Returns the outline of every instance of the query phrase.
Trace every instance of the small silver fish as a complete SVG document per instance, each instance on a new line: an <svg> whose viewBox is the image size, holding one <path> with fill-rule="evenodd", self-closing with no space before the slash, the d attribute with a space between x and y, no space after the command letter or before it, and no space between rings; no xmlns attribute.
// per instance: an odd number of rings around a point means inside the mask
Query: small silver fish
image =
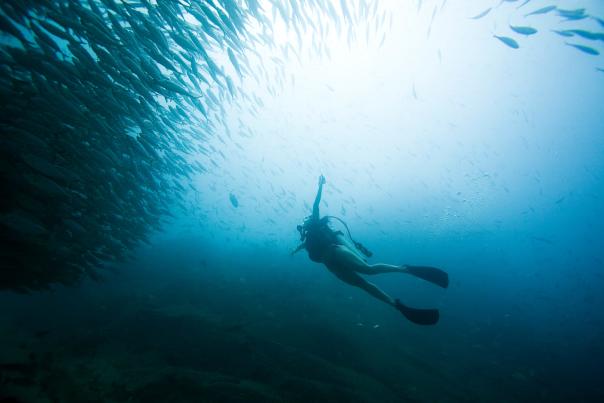
<svg viewBox="0 0 604 403"><path fill-rule="evenodd" d="M482 18L488 14L492 9L493 8L488 8L482 12L472 17L470 17L470 19L474 19L476 20Z"/></svg>
<svg viewBox="0 0 604 403"><path fill-rule="evenodd" d="M587 54L596 56L600 54L601 53L597 50L593 48L587 46L565 42L566 45L571 46L581 51L582 52Z"/></svg>
<svg viewBox="0 0 604 403"><path fill-rule="evenodd" d="M527 16L544 14L548 13L556 9L557 8L555 5L551 5L539 9L529 13L525 15L525 17Z"/></svg>
<svg viewBox="0 0 604 403"><path fill-rule="evenodd" d="M510 29L519 34L527 36L537 33L537 29L527 26L516 26L510 25Z"/></svg>
<svg viewBox="0 0 604 403"><path fill-rule="evenodd" d="M512 38L504 36L492 35L507 46L514 49L518 49L519 47L519 43L518 45L517 41Z"/></svg>

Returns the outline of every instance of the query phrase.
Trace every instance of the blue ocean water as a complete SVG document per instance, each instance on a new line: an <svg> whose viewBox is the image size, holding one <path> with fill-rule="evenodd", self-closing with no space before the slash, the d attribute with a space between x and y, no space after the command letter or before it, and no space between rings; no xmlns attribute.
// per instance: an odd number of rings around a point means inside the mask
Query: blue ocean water
<svg viewBox="0 0 604 403"><path fill-rule="evenodd" d="M229 1L168 3L159 1L128 2L124 14L117 1L50 2L47 9L66 7L54 23L59 51L40 39L42 51L85 60L72 41L59 39L82 30L82 46L110 78L111 95L99 106L76 88L96 87L96 73L48 68L47 53L38 54L3 25L2 124L8 134L2 145L2 183L13 185L2 205L2 292L0 296L0 401L331 402L507 402L602 401L604 257L603 251L604 89L603 3L599 1L349 1L335 2ZM291 256L301 237L296 228L311 212L319 175L326 176L319 213L342 218L355 239L372 251L369 263L432 266L448 272L450 283L447 290L403 273L364 276L387 294L415 308L438 308L441 320L434 326L415 325L391 306L346 283L301 251ZM209 54L178 52L158 56L164 34L168 48L195 41L183 33L194 26ZM110 19L124 16L123 29L134 31L128 53L104 37L102 26L126 43ZM27 2L9 1L2 10L3 20L24 12L32 22L44 14ZM52 121L69 132L71 148L37 127ZM30 108L51 92L65 102L61 110ZM113 125L142 143L142 152L106 127ZM24 131L50 144L53 154L25 135L16 140L9 136ZM30 22L19 27L28 38L42 39ZM30 80L38 89L57 84L46 93L22 90ZM30 59L45 67L37 79L22 72L37 71ZM75 281L61 269L82 266ZM68 175L56 167L69 170L79 179L61 182ZM188 177L182 171L199 165ZM8 49L23 49L23 58Z"/></svg>

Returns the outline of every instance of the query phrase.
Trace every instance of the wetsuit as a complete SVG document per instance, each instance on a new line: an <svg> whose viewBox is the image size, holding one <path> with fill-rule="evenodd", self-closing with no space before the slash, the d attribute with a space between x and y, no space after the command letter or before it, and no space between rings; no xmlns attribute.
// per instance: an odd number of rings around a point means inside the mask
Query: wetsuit
<svg viewBox="0 0 604 403"><path fill-rule="evenodd" d="M312 219L306 224L304 239L305 237L305 243L310 259L315 262L321 263L323 262L323 258L327 250L334 245L338 245L343 243L338 239L342 233L339 231L335 231L330 227L328 217L324 217L320 219Z"/></svg>

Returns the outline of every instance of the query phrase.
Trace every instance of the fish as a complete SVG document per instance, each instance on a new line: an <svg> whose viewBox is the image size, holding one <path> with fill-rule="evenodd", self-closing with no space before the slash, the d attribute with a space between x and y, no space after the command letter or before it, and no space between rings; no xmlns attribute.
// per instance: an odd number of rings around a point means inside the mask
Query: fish
<svg viewBox="0 0 604 403"><path fill-rule="evenodd" d="M539 15L546 14L552 11L557 9L558 8L554 5L549 5L551 6L546 6L531 12L527 14L525 14L525 18L526 17L534 15Z"/></svg>
<svg viewBox="0 0 604 403"><path fill-rule="evenodd" d="M597 40L604 41L604 33L602 32L593 32L585 30L579 29L570 29L563 32L570 34L572 37L572 35L576 35L586 39L593 40Z"/></svg>
<svg viewBox="0 0 604 403"><path fill-rule="evenodd" d="M510 25L510 29L519 34L527 36L537 33L537 29L527 26L516 26Z"/></svg>
<svg viewBox="0 0 604 403"><path fill-rule="evenodd" d="M517 9L520 9L521 8L530 2L532 0L525 0L524 2L517 7Z"/></svg>
<svg viewBox="0 0 604 403"><path fill-rule="evenodd" d="M557 9L557 11L558 15L566 19L567 20L579 20L589 17L587 16L589 15L585 14L585 10L586 9L583 8L579 9L569 10L561 9Z"/></svg>
<svg viewBox="0 0 604 403"><path fill-rule="evenodd" d="M596 67L596 71L603 72L604 74L604 68Z"/></svg>
<svg viewBox="0 0 604 403"><path fill-rule="evenodd" d="M237 208L239 205L239 203L237 197L232 193L229 194L229 199L233 207Z"/></svg>
<svg viewBox="0 0 604 403"><path fill-rule="evenodd" d="M566 45L573 47L581 51L582 52L587 54L596 56L600 54L601 53L597 50L591 47L578 44L571 43L565 42Z"/></svg>
<svg viewBox="0 0 604 403"><path fill-rule="evenodd" d="M227 50L229 59L235 68L241 78L243 75L241 68L237 59L231 48L228 48Z"/></svg>
<svg viewBox="0 0 604 403"><path fill-rule="evenodd" d="M561 36L566 37L571 37L575 35L573 33L568 31L568 30L553 30L551 31Z"/></svg>
<svg viewBox="0 0 604 403"><path fill-rule="evenodd" d="M235 86L232 80L229 76L226 76L225 78L227 85L228 90L231 96L234 98L236 97L236 91Z"/></svg>
<svg viewBox="0 0 604 403"><path fill-rule="evenodd" d="M11 35L20 41L24 45L30 45L31 43L23 34L19 28L17 27L15 22L10 18L0 13L0 28L3 33L7 33Z"/></svg>
<svg viewBox="0 0 604 403"><path fill-rule="evenodd" d="M494 35L492 36L496 38L507 46L514 49L518 49L519 47L519 43L518 45L517 41L512 38L506 36L502 36Z"/></svg>
<svg viewBox="0 0 604 403"><path fill-rule="evenodd" d="M23 210L18 209L10 213L0 216L0 223L6 228L14 230L17 233L21 235L39 237L48 233L48 229L43 224L43 223Z"/></svg>
<svg viewBox="0 0 604 403"><path fill-rule="evenodd" d="M436 5L433 11L431 19L429 24L427 33L427 37L429 37L431 32L432 27L438 8ZM384 37L382 40L382 42L383 42L385 38L385 34Z"/></svg>
<svg viewBox="0 0 604 403"><path fill-rule="evenodd" d="M487 9L476 15L472 17L469 18L475 20L480 19L486 16L492 9L493 8L487 8Z"/></svg>

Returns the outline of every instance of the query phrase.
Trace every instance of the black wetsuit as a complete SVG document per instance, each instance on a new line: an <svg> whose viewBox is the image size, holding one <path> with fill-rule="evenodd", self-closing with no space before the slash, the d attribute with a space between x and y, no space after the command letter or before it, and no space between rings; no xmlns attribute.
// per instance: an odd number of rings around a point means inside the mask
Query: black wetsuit
<svg viewBox="0 0 604 403"><path fill-rule="evenodd" d="M333 245L337 245L341 243L338 239L338 234L342 233L339 231L335 231L330 228L328 216L320 219L312 219L307 225L305 229L305 246L308 252L310 259L315 262L322 263L325 252Z"/></svg>

